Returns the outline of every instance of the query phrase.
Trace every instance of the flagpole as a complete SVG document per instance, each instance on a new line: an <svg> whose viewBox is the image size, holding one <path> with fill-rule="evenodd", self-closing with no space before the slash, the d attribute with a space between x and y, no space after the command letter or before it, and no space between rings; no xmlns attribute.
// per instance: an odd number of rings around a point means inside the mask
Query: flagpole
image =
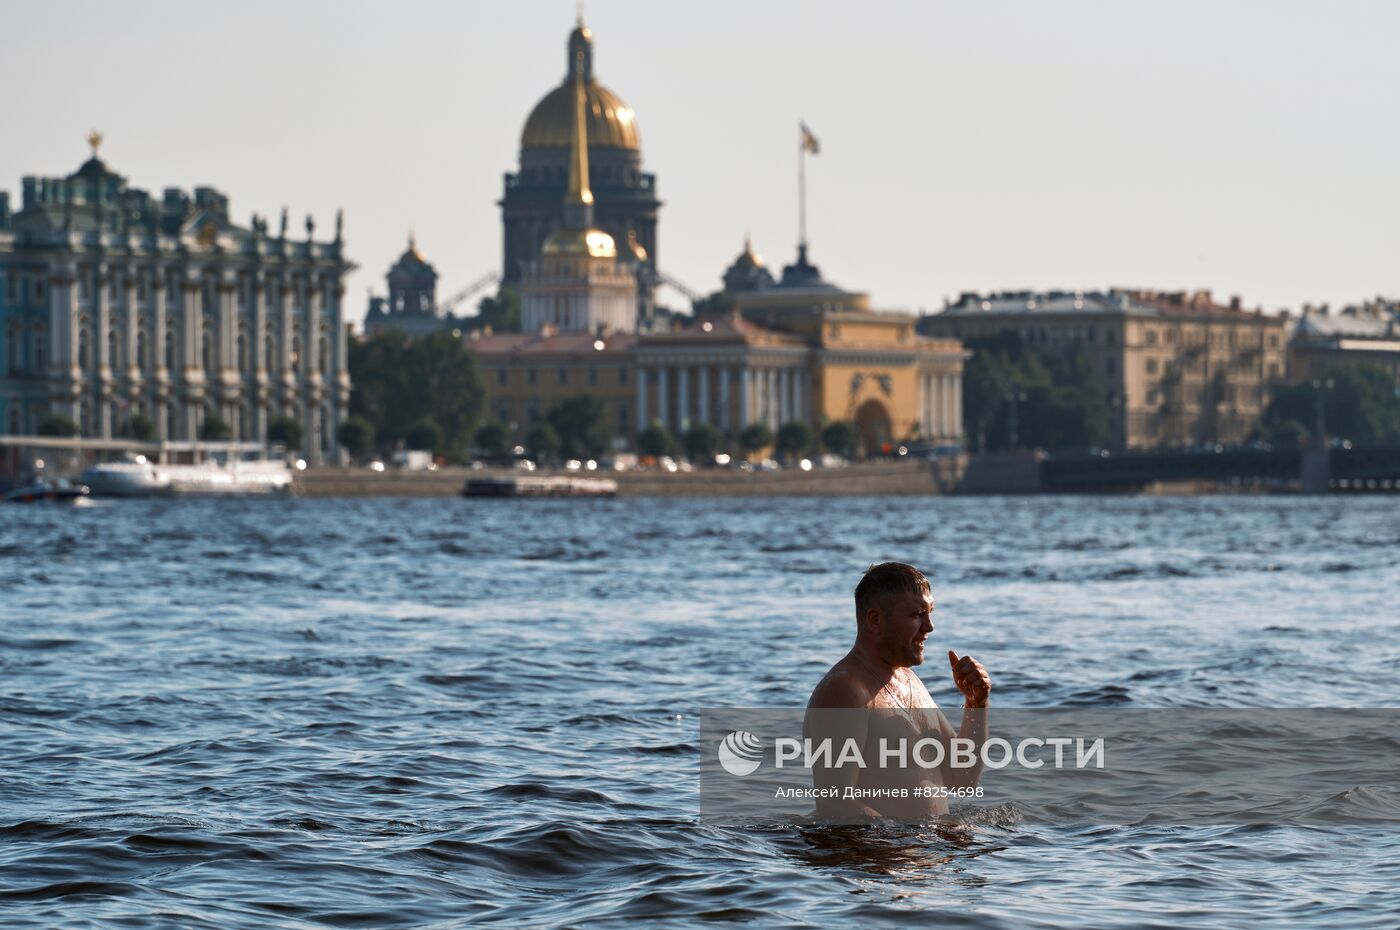
<svg viewBox="0 0 1400 930"><path fill-rule="evenodd" d="M807 149L806 138L800 134L799 139L799 247L804 249L806 245L805 218L805 156Z"/></svg>

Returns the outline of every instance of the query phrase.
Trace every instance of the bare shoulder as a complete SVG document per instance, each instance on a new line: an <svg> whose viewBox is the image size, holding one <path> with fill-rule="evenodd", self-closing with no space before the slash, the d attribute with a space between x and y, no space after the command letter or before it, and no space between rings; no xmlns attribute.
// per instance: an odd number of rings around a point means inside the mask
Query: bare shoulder
<svg viewBox="0 0 1400 930"><path fill-rule="evenodd" d="M937 708L937 705L918 674L911 669L906 671L912 698L911 705L927 708Z"/></svg>
<svg viewBox="0 0 1400 930"><path fill-rule="evenodd" d="M873 696L871 688L852 672L838 662L818 684L812 693L807 706L811 708L863 708L868 706Z"/></svg>

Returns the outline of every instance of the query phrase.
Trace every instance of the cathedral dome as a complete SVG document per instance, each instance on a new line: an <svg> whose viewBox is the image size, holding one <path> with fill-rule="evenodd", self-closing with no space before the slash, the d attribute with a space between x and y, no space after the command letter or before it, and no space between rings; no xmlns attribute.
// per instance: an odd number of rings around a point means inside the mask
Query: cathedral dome
<svg viewBox="0 0 1400 930"><path fill-rule="evenodd" d="M572 32L569 39L568 72L563 82L538 102L527 119L521 138L521 148L568 148L573 130L574 95L573 82L580 67L584 76L587 135L590 148L608 147L640 151L640 139L634 111L613 92L599 83L592 75L592 33L580 23Z"/></svg>

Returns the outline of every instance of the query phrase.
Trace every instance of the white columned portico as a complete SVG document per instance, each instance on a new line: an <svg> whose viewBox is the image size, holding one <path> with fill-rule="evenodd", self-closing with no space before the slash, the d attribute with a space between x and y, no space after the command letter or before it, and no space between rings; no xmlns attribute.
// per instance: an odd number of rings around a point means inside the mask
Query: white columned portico
<svg viewBox="0 0 1400 930"><path fill-rule="evenodd" d="M960 437L963 433L962 414L962 380L960 375L948 375L952 388L952 423L949 435L954 438Z"/></svg>
<svg viewBox="0 0 1400 930"><path fill-rule="evenodd" d="M683 366L677 369L678 385L678 406L677 417L678 429L682 432L688 429L690 419L689 410L689 386L691 370L688 366Z"/></svg>
<svg viewBox="0 0 1400 930"><path fill-rule="evenodd" d="M779 418L781 414L780 407L780 388L777 368L769 368L767 382L768 394L768 418L770 427L775 433L780 425Z"/></svg>
<svg viewBox="0 0 1400 930"><path fill-rule="evenodd" d="M710 423L709 402L710 398L709 375L709 365L702 365L698 372L698 385L697 389L698 397L697 418L700 423Z"/></svg>
<svg viewBox="0 0 1400 930"><path fill-rule="evenodd" d="M919 413L919 434L922 439L928 439L930 435L926 405L927 389L927 376L920 372L917 379L916 408Z"/></svg>
<svg viewBox="0 0 1400 930"><path fill-rule="evenodd" d="M779 373L779 424L792 420L792 409L791 371L783 368Z"/></svg>
<svg viewBox="0 0 1400 930"><path fill-rule="evenodd" d="M657 417L667 429L671 429L671 422L669 413L668 394L668 379L669 371L667 367L663 365L656 369L658 380L657 402L658 406L658 413Z"/></svg>
<svg viewBox="0 0 1400 930"><path fill-rule="evenodd" d="M750 400L750 381L752 372L746 367L738 369L740 384L737 430L741 431L749 426L750 412L749 408Z"/></svg>
<svg viewBox="0 0 1400 930"><path fill-rule="evenodd" d="M731 420L731 414L729 398L729 389L732 372L728 367L722 367L717 370L717 376L719 380L719 395L718 399L719 409L718 425L721 431L727 432L730 428Z"/></svg>
<svg viewBox="0 0 1400 930"><path fill-rule="evenodd" d="M941 386L940 397L942 414L940 434L945 437L951 434L953 421L952 404L951 377L945 374L940 377Z"/></svg>
<svg viewBox="0 0 1400 930"><path fill-rule="evenodd" d="M941 437L946 434L945 412L943 402L943 396L945 388L944 375L931 375L929 379L929 413L931 429L934 435Z"/></svg>
<svg viewBox="0 0 1400 930"><path fill-rule="evenodd" d="M935 436L942 436L945 432L943 420L942 392L943 388L943 375L930 375L928 379L928 416L930 423L930 433Z"/></svg>

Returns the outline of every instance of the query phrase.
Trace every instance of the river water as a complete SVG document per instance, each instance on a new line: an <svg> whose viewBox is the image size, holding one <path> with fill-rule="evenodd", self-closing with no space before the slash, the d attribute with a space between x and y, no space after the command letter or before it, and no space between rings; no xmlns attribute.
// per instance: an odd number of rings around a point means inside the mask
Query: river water
<svg viewBox="0 0 1400 930"><path fill-rule="evenodd" d="M0 758L0 922L6 927L400 927L707 926L728 921L760 926L1393 927L1400 923L1400 825L1059 826L973 823L961 827L834 829L709 825L698 819L698 712L705 707L798 706L853 635L852 588L869 562L900 558L928 571L939 607L924 680L940 703L958 706L940 657L951 647L988 665L998 706L1245 707L1400 707L1400 499L1380 498L1029 498L533 501L479 500L188 500L115 502L75 509L7 507L0 515Z"/></svg>

